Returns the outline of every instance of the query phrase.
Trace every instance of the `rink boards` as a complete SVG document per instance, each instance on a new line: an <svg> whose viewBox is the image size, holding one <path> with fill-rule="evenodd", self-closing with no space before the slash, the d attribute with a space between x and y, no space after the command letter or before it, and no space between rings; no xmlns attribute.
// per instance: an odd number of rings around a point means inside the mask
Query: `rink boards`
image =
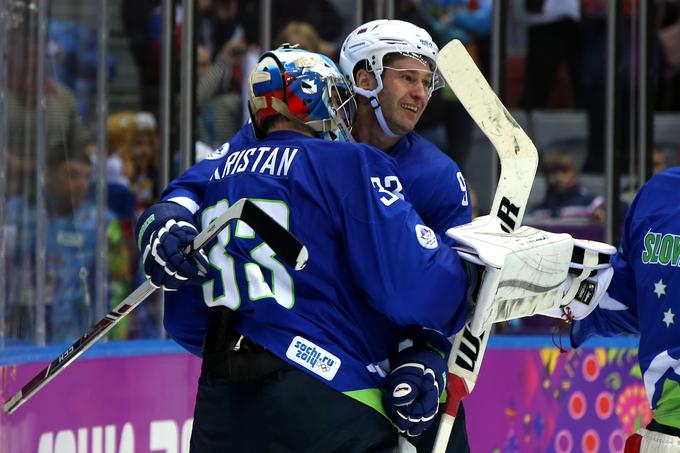
<svg viewBox="0 0 680 453"><path fill-rule="evenodd" d="M549 337L492 337L476 388L465 403L469 439L473 452L571 452L622 451L625 437L651 416L637 364L636 342L630 338L592 342L583 349L560 354ZM79 453L187 452L196 386L201 362L168 340L100 344L72 365L12 416L2 416L0 428L0 452ZM2 400L7 398L62 350L61 347L15 351L1 355Z"/></svg>

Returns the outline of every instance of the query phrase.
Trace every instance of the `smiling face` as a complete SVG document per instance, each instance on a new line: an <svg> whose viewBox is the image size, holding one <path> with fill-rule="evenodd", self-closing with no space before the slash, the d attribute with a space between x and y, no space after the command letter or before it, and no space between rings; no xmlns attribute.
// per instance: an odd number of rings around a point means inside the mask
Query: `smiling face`
<svg viewBox="0 0 680 453"><path fill-rule="evenodd" d="M409 56L399 55L386 61L382 74L383 88L378 96L384 116L390 129L396 134L404 135L414 129L428 103L429 97L429 91L433 78L432 72L426 62Z"/></svg>

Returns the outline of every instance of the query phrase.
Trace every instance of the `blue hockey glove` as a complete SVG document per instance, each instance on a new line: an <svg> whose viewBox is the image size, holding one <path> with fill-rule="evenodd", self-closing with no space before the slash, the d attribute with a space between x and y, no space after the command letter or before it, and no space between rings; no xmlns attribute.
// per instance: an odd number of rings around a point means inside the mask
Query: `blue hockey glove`
<svg viewBox="0 0 680 453"><path fill-rule="evenodd" d="M445 390L447 366L446 360L438 353L430 348L414 346L401 351L393 362L393 368L386 380L386 384L383 394L382 401L387 414L400 432L404 432L409 436L417 436L423 433L432 423L434 418L438 411L440 394Z"/></svg>
<svg viewBox="0 0 680 453"><path fill-rule="evenodd" d="M196 228L191 222L168 219L162 227L152 232L143 252L144 273L156 287L161 287L165 290L175 290L190 282L199 283L206 274L209 267L208 260L202 250L198 250L191 258L183 252L191 243L198 233Z"/></svg>

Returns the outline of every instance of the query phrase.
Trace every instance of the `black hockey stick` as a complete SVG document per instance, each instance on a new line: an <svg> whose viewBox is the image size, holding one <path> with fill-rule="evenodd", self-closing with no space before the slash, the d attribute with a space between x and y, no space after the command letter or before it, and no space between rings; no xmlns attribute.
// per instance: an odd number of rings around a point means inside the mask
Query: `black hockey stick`
<svg viewBox="0 0 680 453"><path fill-rule="evenodd" d="M233 220L240 220L247 224L267 243L282 261L296 270L301 270L307 262L308 252L306 248L298 239L252 202L244 198L234 204L196 236L186 252L191 254L205 246L213 239ZM147 279L119 304L99 321L10 398L4 404L4 412L11 414L110 330L124 317L151 295L157 288Z"/></svg>

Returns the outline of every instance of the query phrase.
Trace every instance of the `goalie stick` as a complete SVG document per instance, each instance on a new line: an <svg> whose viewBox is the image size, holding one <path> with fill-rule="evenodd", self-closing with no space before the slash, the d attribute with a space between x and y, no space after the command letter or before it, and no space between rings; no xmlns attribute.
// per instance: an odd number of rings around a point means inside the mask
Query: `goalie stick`
<svg viewBox="0 0 680 453"><path fill-rule="evenodd" d="M211 241L233 220L238 220L246 223L270 246L280 259L295 270L301 270L307 262L308 252L305 246L293 235L250 200L243 198L235 203L196 236L184 252L192 255ZM158 289L147 279L112 310L95 324L82 336L4 403L4 412L11 414L34 395L50 381L109 331L122 319Z"/></svg>
<svg viewBox="0 0 680 453"><path fill-rule="evenodd" d="M514 231L520 226L526 207L538 164L538 154L534 144L513 118L496 95L460 41L455 39L441 49L437 57L437 66L447 83L478 126L491 142L497 153L501 164L501 171L490 214L498 217L504 230L508 232ZM439 426L433 452L443 453L446 449L460 401L471 392L476 382L489 335L487 330L478 336L474 335L467 322L463 329L455 335L448 362L447 401Z"/></svg>

